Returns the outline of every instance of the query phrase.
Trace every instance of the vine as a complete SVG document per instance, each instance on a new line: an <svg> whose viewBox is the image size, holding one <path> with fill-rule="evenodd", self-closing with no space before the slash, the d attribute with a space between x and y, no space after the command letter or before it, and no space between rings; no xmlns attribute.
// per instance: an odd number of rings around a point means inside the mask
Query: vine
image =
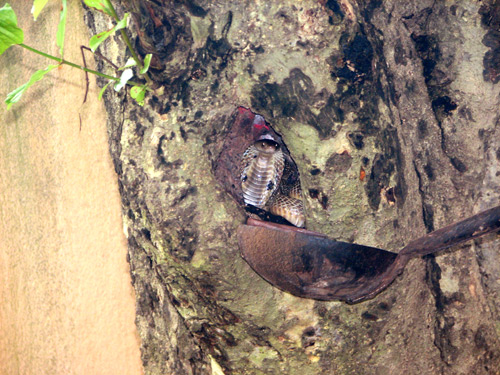
<svg viewBox="0 0 500 375"><path fill-rule="evenodd" d="M83 0L88 7L104 13L111 17L115 23L114 27L91 37L89 41L90 50L95 53L101 43L119 31L132 57L117 71L123 71L119 77L105 74L71 62L64 59L64 41L67 13L67 0L61 0L61 10L56 39L60 57L46 53L24 43L24 31L18 26L16 14L8 2L0 10L0 55L12 46L16 45L57 62L57 64L50 64L47 68L39 70L32 74L29 81L7 94L5 101L8 109L15 103L19 101L24 92L37 82L43 79L45 75L58 66L66 65L110 80L101 90L99 94L99 100L109 85L113 84L117 92L127 85L131 86L130 95L139 105L143 106L146 92L151 90L152 82L147 73L149 68L152 55L147 54L142 62L134 49L125 29L129 18L128 12L120 19L110 0ZM49 0L34 0L32 11L35 21ZM133 81L134 74L133 70L134 66L138 70L140 78L144 79L145 83Z"/></svg>

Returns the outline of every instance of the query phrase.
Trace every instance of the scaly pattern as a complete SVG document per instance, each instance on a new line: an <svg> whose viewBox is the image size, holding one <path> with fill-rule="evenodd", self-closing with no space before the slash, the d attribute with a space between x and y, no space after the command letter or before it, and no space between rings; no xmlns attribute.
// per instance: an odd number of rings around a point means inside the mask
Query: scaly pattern
<svg viewBox="0 0 500 375"><path fill-rule="evenodd" d="M290 196L286 196L281 194L276 194L273 198L269 203L269 209L272 214L280 216L284 218L292 224L298 227L303 227L305 223L304 211L303 204L302 200Z"/></svg>
<svg viewBox="0 0 500 375"><path fill-rule="evenodd" d="M287 161L282 151L276 142L269 140L259 140L252 145L244 152L242 160L241 184L245 204L268 210L271 213L282 217L292 224L298 227L303 227L305 223L305 218L301 192L300 182L296 170L292 166L291 162Z"/></svg>
<svg viewBox="0 0 500 375"><path fill-rule="evenodd" d="M241 181L244 200L245 204L252 205L259 208L263 208L267 203L278 187L283 171L285 162L283 153L276 142L266 140L262 140L256 142L245 151L242 159L243 167L241 175Z"/></svg>

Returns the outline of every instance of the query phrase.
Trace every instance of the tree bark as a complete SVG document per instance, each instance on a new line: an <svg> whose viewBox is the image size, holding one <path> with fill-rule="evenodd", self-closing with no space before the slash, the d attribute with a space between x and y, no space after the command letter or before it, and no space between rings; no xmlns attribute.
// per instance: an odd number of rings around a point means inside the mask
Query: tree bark
<svg viewBox="0 0 500 375"><path fill-rule="evenodd" d="M83 103L85 92L85 74L65 65L53 70L25 93L20 101L7 110L4 100L7 94L28 81L34 72L48 66L50 60L14 45L0 56L1 103L0 108L0 375L26 375L111 374L142 375L139 340L135 324L135 298L126 260L127 242L122 230L121 203L112 162L108 149L105 108L98 99L93 78L87 102ZM24 43L54 55L60 52L55 40L60 8L59 2L50 2L34 23L29 1L9 1L25 34ZM78 2L68 1L68 25L66 29L64 55L68 61L81 62L80 45L87 43L90 36L83 18L84 11Z"/></svg>
<svg viewBox="0 0 500 375"><path fill-rule="evenodd" d="M392 1L210 2L134 1L130 2L140 53L153 53L152 76L164 94L152 94L143 108L134 105L126 95L106 94L111 152L119 179L132 276L137 298L137 324L142 340L142 358L147 373L189 374L222 371L227 374L403 374L495 374L500 370L498 252L500 242L496 234L411 262L396 283L372 300L355 305L299 299L272 287L251 270L239 255L236 231L245 218L244 210L216 183L213 171L236 107L243 106L263 115L283 138L299 168L304 194L308 228L337 239L397 251L414 238L497 204L500 185L499 56L500 3L495 0L479 3L464 1ZM99 32L104 28L97 16L90 16L88 24ZM104 55L114 55L124 47L107 44Z"/></svg>

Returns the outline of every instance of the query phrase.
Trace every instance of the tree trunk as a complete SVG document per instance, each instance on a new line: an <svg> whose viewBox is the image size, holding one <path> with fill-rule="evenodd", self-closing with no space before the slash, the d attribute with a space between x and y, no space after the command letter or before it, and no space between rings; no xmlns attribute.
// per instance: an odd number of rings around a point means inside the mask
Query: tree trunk
<svg viewBox="0 0 500 375"><path fill-rule="evenodd" d="M126 96L106 93L111 154L119 177L132 276L137 298L137 323L142 341L142 358L147 373L190 373L266 374L495 374L500 370L500 341L498 235L493 234L433 256L411 261L400 278L375 299L355 305L297 298L275 288L259 277L240 256L235 232L245 218L244 211L216 181L213 172L235 109L241 105L263 115L282 136L300 171L305 201L308 228L342 240L397 251L414 238L498 204L500 147L499 105L500 3L495 0L478 3L466 1L368 1L232 2L184 1L179 3L138 0L130 2L140 53L153 53L152 74L164 94L151 94L142 109ZM106 28L94 14L87 22L99 32ZM108 44L104 53L108 57L125 48Z"/></svg>

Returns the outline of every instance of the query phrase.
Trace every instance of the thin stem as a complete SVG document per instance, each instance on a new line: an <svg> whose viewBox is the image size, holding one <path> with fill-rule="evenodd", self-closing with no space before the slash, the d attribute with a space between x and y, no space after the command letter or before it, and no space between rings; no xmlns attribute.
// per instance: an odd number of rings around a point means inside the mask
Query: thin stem
<svg viewBox="0 0 500 375"><path fill-rule="evenodd" d="M141 71L142 67L143 69L143 64L141 59L138 57L126 32L124 29L121 29L120 32L124 41L132 56L132 57ZM110 0L105 0L108 6L108 9L111 11L112 15L116 22L120 21L119 17L116 12ZM147 73L141 75L145 78L145 79L148 85L151 86L152 82Z"/></svg>
<svg viewBox="0 0 500 375"><path fill-rule="evenodd" d="M18 45L30 51L45 57L56 61L61 64L70 66L95 75L115 81L119 81L119 78L112 76L96 71L89 69L68 61L54 56L43 52L31 47L21 43ZM131 81L128 81L127 84L134 85L140 85L142 84Z"/></svg>
<svg viewBox="0 0 500 375"><path fill-rule="evenodd" d="M136 62L140 70L144 69L143 68L143 64L135 52L130 40L124 29L121 29L120 32L127 46L131 52L133 58ZM142 75L145 79L148 85L151 86L152 82L150 78L147 73L142 74Z"/></svg>
<svg viewBox="0 0 500 375"><path fill-rule="evenodd" d="M107 58L98 51L96 51L92 52L92 50L88 47L82 45L81 48L91 52L92 54L98 57L106 62L113 67L115 71L119 71L119 67L115 65L112 61ZM85 65L84 65L85 67L87 66Z"/></svg>

